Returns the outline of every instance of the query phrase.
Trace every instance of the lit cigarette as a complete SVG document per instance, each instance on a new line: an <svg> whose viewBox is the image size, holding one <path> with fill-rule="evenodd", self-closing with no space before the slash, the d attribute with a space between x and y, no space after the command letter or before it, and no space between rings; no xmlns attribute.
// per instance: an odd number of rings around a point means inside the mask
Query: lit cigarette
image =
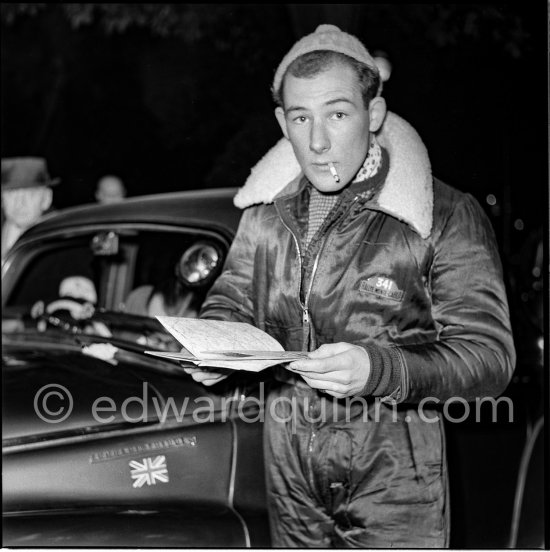
<svg viewBox="0 0 550 552"><path fill-rule="evenodd" d="M333 163L329 161L328 166L330 171L336 183L339 183L340 182L340 178Z"/></svg>

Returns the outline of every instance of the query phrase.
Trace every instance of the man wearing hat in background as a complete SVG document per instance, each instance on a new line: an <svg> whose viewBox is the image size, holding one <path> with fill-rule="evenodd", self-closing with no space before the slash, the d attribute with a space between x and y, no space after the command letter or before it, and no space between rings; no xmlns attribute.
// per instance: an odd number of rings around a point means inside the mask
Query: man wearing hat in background
<svg viewBox="0 0 550 552"><path fill-rule="evenodd" d="M3 260L9 250L25 230L37 222L43 214L51 207L53 193L51 187L58 183L59 179L51 179L47 170L46 162L43 158L27 157L2 159L1 169L2 173L1 189L2 195L2 215L1 256Z"/></svg>
<svg viewBox="0 0 550 552"><path fill-rule="evenodd" d="M272 91L277 105L275 114L285 137L258 163L234 202L245 210L223 270L204 302L201 317L252 323L277 339L286 350L308 350L309 358L278 367L265 407L265 456L272 541L276 547L441 548L449 545L449 514L443 418L436 406L450 399L469 401L500 395L511 378L515 357L502 271L492 228L476 199L432 178L427 150L415 130L395 114L387 112L381 84L388 77L358 39L331 25L323 25L296 43L282 61L275 74ZM211 369L185 368L196 380L210 386L227 376Z"/></svg>

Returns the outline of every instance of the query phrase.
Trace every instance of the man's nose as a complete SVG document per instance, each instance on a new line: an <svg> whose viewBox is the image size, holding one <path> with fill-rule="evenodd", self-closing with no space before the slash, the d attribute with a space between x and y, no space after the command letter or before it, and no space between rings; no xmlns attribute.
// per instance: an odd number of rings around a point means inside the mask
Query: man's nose
<svg viewBox="0 0 550 552"><path fill-rule="evenodd" d="M28 201L24 195L20 193L14 196L14 206L19 209L25 206Z"/></svg>
<svg viewBox="0 0 550 552"><path fill-rule="evenodd" d="M330 149L330 140L328 134L324 125L320 122L314 122L311 127L310 142L310 150L316 153L322 153Z"/></svg>

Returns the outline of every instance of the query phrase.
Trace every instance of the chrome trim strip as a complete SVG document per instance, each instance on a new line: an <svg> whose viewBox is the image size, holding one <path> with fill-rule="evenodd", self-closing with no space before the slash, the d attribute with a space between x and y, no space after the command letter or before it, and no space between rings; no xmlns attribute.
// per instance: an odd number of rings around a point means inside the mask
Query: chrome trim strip
<svg viewBox="0 0 550 552"><path fill-rule="evenodd" d="M228 504L231 509L239 520L241 524L245 538L245 548L251 548L250 535L246 522L239 512L234 507L234 498L238 448L237 431L235 422L232 418L230 421L231 425L233 446L231 463L230 478L228 493Z"/></svg>
<svg viewBox="0 0 550 552"><path fill-rule="evenodd" d="M190 415L188 424L183 419L180 423L177 420L167 421L163 423L151 423L144 426L133 428L126 426L122 428L117 423L117 428L109 429L92 433L60 437L56 438L50 434L49 438L45 435L45 440L11 445L3 445L2 454L11 454L68 445L94 441L122 436L124 437L138 435L151 432L168 430L187 429L200 426ZM224 423L224 413L221 411L213 417L215 421L210 423Z"/></svg>

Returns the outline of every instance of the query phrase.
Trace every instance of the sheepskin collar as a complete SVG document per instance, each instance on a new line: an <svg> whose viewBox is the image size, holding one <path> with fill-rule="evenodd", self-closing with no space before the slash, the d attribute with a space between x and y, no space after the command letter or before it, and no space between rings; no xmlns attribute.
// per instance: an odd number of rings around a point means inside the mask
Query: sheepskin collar
<svg viewBox="0 0 550 552"><path fill-rule="evenodd" d="M424 239L430 236L433 217L433 187L430 162L427 151L419 135L409 123L393 113L388 112L382 128L377 135L378 142L389 152L390 164L388 174L373 207L390 215L406 223ZM301 175L301 170L290 143L286 138L282 138L253 168L243 187L239 190L234 199L234 204L241 209L260 203L269 204L285 189L287 185Z"/></svg>

